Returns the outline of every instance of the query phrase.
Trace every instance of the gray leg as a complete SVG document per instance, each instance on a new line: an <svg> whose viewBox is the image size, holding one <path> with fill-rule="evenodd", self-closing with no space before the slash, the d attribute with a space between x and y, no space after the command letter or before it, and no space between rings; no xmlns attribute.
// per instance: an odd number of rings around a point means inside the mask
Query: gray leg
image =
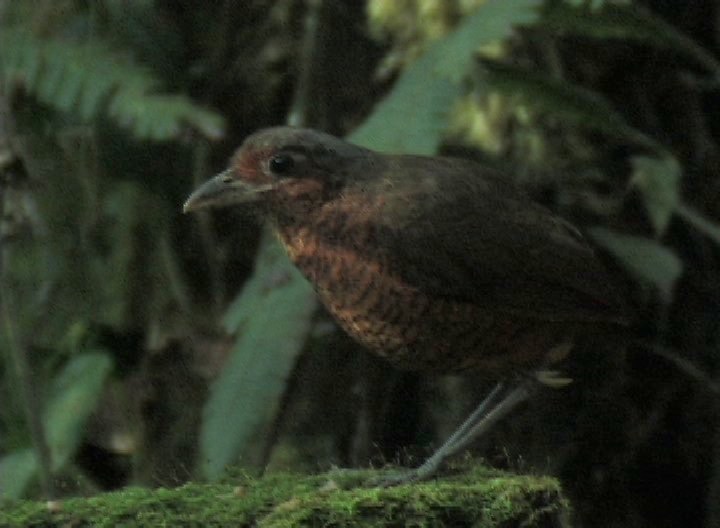
<svg viewBox="0 0 720 528"><path fill-rule="evenodd" d="M419 467L397 476L383 479L378 482L371 483L371 485L386 487L428 479L436 473L446 458L465 448L468 444L488 431L500 420L521 403L528 399L536 382L526 379L506 388L503 383L499 383L443 445Z"/></svg>

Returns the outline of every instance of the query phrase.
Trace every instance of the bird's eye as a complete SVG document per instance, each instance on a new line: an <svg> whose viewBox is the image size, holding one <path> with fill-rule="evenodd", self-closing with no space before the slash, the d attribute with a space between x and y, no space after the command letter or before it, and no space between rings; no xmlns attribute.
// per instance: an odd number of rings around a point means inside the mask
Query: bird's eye
<svg viewBox="0 0 720 528"><path fill-rule="evenodd" d="M287 155L280 154L271 158L269 164L270 171L275 174L281 175L286 174L291 171L294 166L294 160L291 156Z"/></svg>

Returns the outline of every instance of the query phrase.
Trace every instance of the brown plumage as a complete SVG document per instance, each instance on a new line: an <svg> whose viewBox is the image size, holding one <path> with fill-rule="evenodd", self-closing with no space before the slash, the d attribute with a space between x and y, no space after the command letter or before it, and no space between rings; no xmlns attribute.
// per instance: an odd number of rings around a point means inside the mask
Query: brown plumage
<svg viewBox="0 0 720 528"><path fill-rule="evenodd" d="M476 372L502 380L544 366L561 357L577 334L613 330L625 325L624 305L603 265L577 229L531 199L504 174L463 159L379 154L314 130L280 127L262 130L248 137L234 156L229 169L197 189L185 203L185 211L211 206L254 202L272 222L291 259L314 286L325 306L350 335L397 366L436 373ZM408 478L424 478L432 474L445 456L452 454L530 395L528 387L517 385L493 409L488 405L499 398L499 388L437 454Z"/></svg>
<svg viewBox="0 0 720 528"><path fill-rule="evenodd" d="M230 169L189 198L186 209L245 201L256 201L272 221L290 257L317 290L322 301L344 329L369 348L400 367L438 372L479 371L496 377L538 366L551 348L571 340L574 334L624 323L623 309L612 281L589 245L574 227L530 199L503 174L462 159L379 154L313 130L282 127L263 130L249 137L233 158Z"/></svg>

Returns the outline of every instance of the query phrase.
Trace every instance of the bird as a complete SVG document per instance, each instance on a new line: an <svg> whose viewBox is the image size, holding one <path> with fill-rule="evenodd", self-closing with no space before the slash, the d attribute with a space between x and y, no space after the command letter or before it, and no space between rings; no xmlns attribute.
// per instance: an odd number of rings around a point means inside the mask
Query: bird
<svg viewBox="0 0 720 528"><path fill-rule="evenodd" d="M553 366L568 355L578 335L609 335L628 326L628 308L620 287L603 260L577 227L537 202L506 173L463 158L380 153L313 129L282 126L262 129L248 136L232 157L228 169L199 186L184 203L184 212L223 206L249 206L269 222L293 263L313 286L321 302L345 332L396 367L431 374L478 374L498 384L448 440L420 466L378 483L387 486L427 479L436 474L445 460L468 445L532 395L538 383L563 385Z"/></svg>

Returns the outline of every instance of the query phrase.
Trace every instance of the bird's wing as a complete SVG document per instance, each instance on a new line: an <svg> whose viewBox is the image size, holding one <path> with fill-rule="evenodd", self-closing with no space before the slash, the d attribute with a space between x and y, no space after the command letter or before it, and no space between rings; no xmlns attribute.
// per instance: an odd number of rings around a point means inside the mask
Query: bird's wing
<svg viewBox="0 0 720 528"><path fill-rule="evenodd" d="M378 238L383 251L389 258L393 270L409 283L431 295L480 305L497 312L505 312L532 318L575 321L592 320L621 320L622 307L614 284L593 250L573 226L532 200L501 174L473 163L456 160L404 156L389 158L385 168L385 203Z"/></svg>

